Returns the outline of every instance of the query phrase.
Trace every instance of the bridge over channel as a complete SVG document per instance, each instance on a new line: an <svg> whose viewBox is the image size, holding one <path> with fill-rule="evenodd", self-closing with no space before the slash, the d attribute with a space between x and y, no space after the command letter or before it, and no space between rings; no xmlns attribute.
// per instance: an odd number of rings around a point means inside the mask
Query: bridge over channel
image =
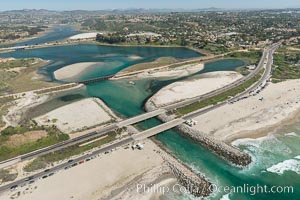
<svg viewBox="0 0 300 200"><path fill-rule="evenodd" d="M127 119L118 122L107 126L99 130L88 133L72 139L43 148L11 159L3 161L0 162L0 169L17 163L22 161L31 159L35 157L56 151L65 148L69 146L89 140L105 135L111 131L116 130L114 129L120 128L138 123L157 116L161 114L166 112L166 110L162 109L158 109L153 111L144 113L140 115Z"/></svg>
<svg viewBox="0 0 300 200"><path fill-rule="evenodd" d="M79 81L75 83L81 84L84 84L93 83L105 80L107 80L115 76L115 74L111 74L111 75L104 76L90 79Z"/></svg>
<svg viewBox="0 0 300 200"><path fill-rule="evenodd" d="M132 136L133 139L137 141L138 140L142 140L153 136L167 130L174 128L179 125L185 122L185 120L181 118L177 119L175 119L173 120L162 124L146 130Z"/></svg>
<svg viewBox="0 0 300 200"><path fill-rule="evenodd" d="M141 122L154 117L166 112L166 110L162 109L158 109L150 112L147 112L137 116L127 119L124 120L116 124L120 128L126 126L135 124L139 122Z"/></svg>

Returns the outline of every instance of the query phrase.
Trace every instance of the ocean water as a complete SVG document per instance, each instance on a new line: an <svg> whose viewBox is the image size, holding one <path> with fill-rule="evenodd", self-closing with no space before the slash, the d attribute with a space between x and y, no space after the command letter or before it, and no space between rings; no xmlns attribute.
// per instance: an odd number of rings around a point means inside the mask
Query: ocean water
<svg viewBox="0 0 300 200"><path fill-rule="evenodd" d="M254 139L245 139L233 142L238 148L251 154L255 161L248 167L243 169L233 166L188 138L180 134L175 130L170 130L160 134L156 138L160 141L178 158L190 166L196 171L202 174L213 183L219 186L227 186L234 187L246 185L250 187L258 185L270 187L275 186L293 186L293 193L274 193L254 194L250 192L246 193L222 192L215 193L206 199L218 199L248 200L273 199L277 200L285 199L300 200L300 177L299 173L300 149L300 122L297 121L291 125L284 127L265 137ZM141 47L106 47L94 45L73 45L71 46L66 46L20 51L0 55L0 57L39 57L44 59L51 60L51 63L42 68L41 72L49 77L49 80L54 81L52 74L55 70L64 66L78 62L96 61L106 63L106 65L87 72L78 79L83 79L112 74L131 65L142 62L151 61L162 56L173 56L177 58L187 58L199 56L199 54L190 50L182 48L163 48ZM164 86L185 78L165 80L155 79L134 80L136 84L132 85L127 82L130 80L104 81L87 85L86 90L82 95L87 96L98 97L105 101L108 106L121 116L130 117L144 112L143 107L144 102L154 93ZM209 63L205 65L205 69L200 73L212 71L225 70L232 70L245 64L238 60L222 60L215 62ZM162 197L162 199L175 200L196 199L189 194L176 194L171 192ZM151 119L139 124L140 129L144 129L155 126L162 123L155 119ZM76 96L59 97L65 100L82 97ZM135 61L131 59L133 55L141 57Z"/></svg>
<svg viewBox="0 0 300 200"><path fill-rule="evenodd" d="M243 200L278 199L300 199L300 176L299 171L300 145L300 122L295 122L294 124L283 128L265 137L256 139L245 139L237 141L233 144L243 151L250 153L254 161L249 167L243 169L233 166L188 138L180 134L175 130L170 130L160 134L156 138L161 142L178 158L190 166L196 171L202 174L214 184L224 187L227 186L234 188L247 186L249 191L232 193L223 192L215 193L206 199L220 200L219 199ZM99 97L105 101L114 111L124 116L133 116L142 112L142 107L146 99L160 88L177 80L143 80L135 81L136 85L130 85L127 80L120 80L118 81L106 81L93 84L87 86L87 91L89 95ZM293 192L277 193L264 193L254 194L253 187L259 185L269 189L274 186L280 189L285 186L293 186ZM188 194L180 194L171 192L161 198L164 200L191 200L196 198ZM219 69L223 70L227 63L232 70L232 63L224 61L209 64L206 69L212 65L215 71ZM143 129L158 125L160 122L155 119L151 119L139 124L139 127Z"/></svg>

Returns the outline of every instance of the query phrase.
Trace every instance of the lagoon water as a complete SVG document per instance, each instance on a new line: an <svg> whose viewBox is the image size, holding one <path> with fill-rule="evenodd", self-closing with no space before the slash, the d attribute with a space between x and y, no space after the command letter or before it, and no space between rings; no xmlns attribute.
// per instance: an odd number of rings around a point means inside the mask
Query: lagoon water
<svg viewBox="0 0 300 200"><path fill-rule="evenodd" d="M262 194L250 195L254 193L241 194L231 193L228 195L224 192L217 193L207 199L260 200L263 199L272 199L277 200L288 199L295 200L300 199L300 173L299 175L300 161L300 121L290 126L284 127L267 137L251 140L244 140L236 141L235 144L241 149L248 152L253 156L254 160L253 164L245 169L240 169L228 163L204 148L200 145L183 136L174 130L167 131L156 136L175 156L190 166L195 170L204 175L212 182L217 185L224 186L241 186L245 185L254 186L258 184L262 186L278 186L290 185L294 187L294 192L291 194ZM49 80L54 81L52 74L55 70L69 64L91 61L104 62L105 64L83 74L79 80L101 76L115 73L131 65L138 63L151 61L162 56L170 56L182 59L200 56L196 52L183 48L127 47L114 47L91 45L72 45L13 52L0 55L0 57L15 57L19 58L28 57L39 57L47 60L51 60L51 63L42 68L40 72L49 77ZM104 81L87 85L85 92L87 96L99 97L107 103L110 108L120 115L127 117L133 116L143 112L143 104L151 95L164 86L178 80L143 79L145 80L135 80L135 85L128 84L128 80ZM209 63L205 65L205 69L200 73L212 71L225 70L232 70L245 64L241 61L237 60L222 60L215 62ZM174 200L195 199L188 195L177 195L170 193L161 198L163 199ZM139 124L140 129L150 128L161 123L155 119L151 119ZM132 56L139 56L139 59L132 59Z"/></svg>
<svg viewBox="0 0 300 200"><path fill-rule="evenodd" d="M291 170L287 170L282 174L267 171L267 169L283 161L292 159L300 155L300 125L298 129L290 129L286 128L277 132L270 136L254 140L245 140L237 141L236 145L244 151L249 152L253 157L255 161L249 168L244 169L240 169L231 165L209 151L174 130L167 131L155 137L162 143L180 159L197 171L204 175L215 184L223 186L245 186L243 185L255 186L258 184L262 186L266 185L270 187L274 185L284 186L286 185L294 187L294 194L258 194L254 195L250 192L246 194L229 194L227 198L236 200L243 199L253 199L257 200L264 199L299 199L300 174L296 174L297 167L299 172L299 164L300 160L295 160L295 165ZM160 87L175 80L162 81L156 80L143 80L135 81L136 85L132 86L125 80L120 81L107 81L89 85L87 89L89 95L99 97L105 101L115 112L129 117L143 112L142 108L144 101L156 91ZM179 196L171 193L166 196L163 199L173 200L194 199L193 197L186 195ZM148 128L160 124L159 120L151 119L140 124L140 128ZM221 192L208 199L220 199L225 193ZM295 132L287 136L281 135L284 133L290 133Z"/></svg>
<svg viewBox="0 0 300 200"><path fill-rule="evenodd" d="M7 47L20 46L33 45L47 43L59 41L67 38L74 35L81 33L81 31L76 30L75 27L71 26L55 26L50 28L49 27L49 31L41 36L42 37L34 37L30 39L20 42L14 44L0 45L1 48Z"/></svg>

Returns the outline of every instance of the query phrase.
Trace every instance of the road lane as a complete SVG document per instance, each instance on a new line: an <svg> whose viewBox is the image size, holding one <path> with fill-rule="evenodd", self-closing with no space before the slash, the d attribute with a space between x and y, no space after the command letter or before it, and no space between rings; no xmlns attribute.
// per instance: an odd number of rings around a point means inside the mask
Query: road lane
<svg viewBox="0 0 300 200"><path fill-rule="evenodd" d="M70 163L68 162L58 165L50 169L46 173L45 171L35 174L33 178L40 178L52 172L55 172L80 161L98 154L106 152L118 147L134 142L136 138L136 140L143 138L150 137L160 132L174 127L182 123L186 120L200 115L227 104L227 102L223 102L218 104L198 111L187 115L182 118L176 119L153 128L147 130L135 136L124 139L113 144L109 145L94 152L90 154L82 156L76 159ZM201 96L183 102L177 103L174 105L164 107L165 110L171 110L176 108L181 107L187 103L192 103L216 95L239 85L255 76L264 66L266 60L266 68L264 73L261 79L256 83L245 91L234 98L238 98L244 95L257 87L259 87L262 82L268 79L271 73L273 61L273 54L274 52L280 44L275 44L270 47L264 50L263 55L255 71L249 76L242 80L240 80L235 83L225 87ZM17 159L21 158L21 160L24 160L32 158L36 156L41 155L58 150L77 143L103 135L110 131L117 129L121 126L119 121L119 125L116 123L103 128L98 131L92 132L74 139L70 140L42 149L32 152L28 154L17 157ZM14 182L0 187L0 192L10 189L12 186L25 184L29 181L25 178ZM157 113L162 112L160 109L153 111L153 113ZM135 123L137 118L133 117L132 123ZM125 126L131 119L127 119L124 124ZM142 120L147 115L142 114ZM10 159L9 162L10 162L14 159Z"/></svg>

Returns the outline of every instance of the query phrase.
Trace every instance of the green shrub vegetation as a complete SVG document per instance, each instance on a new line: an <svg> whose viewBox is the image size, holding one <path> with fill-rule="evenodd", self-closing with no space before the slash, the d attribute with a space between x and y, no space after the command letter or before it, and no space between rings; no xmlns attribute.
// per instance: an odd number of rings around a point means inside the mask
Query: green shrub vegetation
<svg viewBox="0 0 300 200"><path fill-rule="evenodd" d="M73 145L57 151L41 156L37 158L26 166L24 168L25 171L30 172L41 169L45 168L48 165L54 162L62 160L67 159L75 155L78 155L84 152L100 146L115 140L117 135L117 133L115 132L111 132L106 135L108 136L104 138L83 146L80 145L83 143L79 144Z"/></svg>
<svg viewBox="0 0 300 200"><path fill-rule="evenodd" d="M57 85L56 83L51 83L43 81L36 79L31 79L36 73L37 68L43 65L45 61L39 59L33 58L27 58L25 59L18 59L6 62L0 63L0 95L7 94L23 92L37 89L50 86ZM18 67L20 69L14 69Z"/></svg>
<svg viewBox="0 0 300 200"><path fill-rule="evenodd" d="M0 69L12 69L18 67L29 67L38 60L34 58L25 58L23 59L17 59L6 62L1 62L0 65Z"/></svg>
<svg viewBox="0 0 300 200"><path fill-rule="evenodd" d="M221 54L226 53L230 50L223 45L212 44L208 44L206 45L201 49L203 49L210 52L214 54Z"/></svg>
<svg viewBox="0 0 300 200"><path fill-rule="evenodd" d="M248 66L249 65L256 65L258 64L260 59L262 55L262 52L260 51L250 51L246 52L237 52L231 53L225 56L225 58L229 58L240 59L246 62ZM247 66L241 66L243 67L239 67L235 70L244 76L248 75L251 72L245 67Z"/></svg>
<svg viewBox="0 0 300 200"><path fill-rule="evenodd" d="M10 173L9 170L1 169L0 170L0 178L1 182L7 182L15 180L17 177L17 173Z"/></svg>
<svg viewBox="0 0 300 200"><path fill-rule="evenodd" d="M26 126L9 127L2 131L0 137L0 161L1 161L15 157L24 154L43 148L69 139L69 135L61 133L60 131L53 127L48 128L33 126L28 126L30 125ZM48 134L47 135L47 136L37 140L38 141L28 143L15 147L8 146L5 142L9 140L9 137L15 134L22 134L29 131L33 131L34 130L46 130Z"/></svg>
<svg viewBox="0 0 300 200"><path fill-rule="evenodd" d="M291 51L285 50L287 51L281 51L281 52L274 55L274 63L275 67L274 70L272 74L272 81L274 82L278 82L283 81L289 79L299 79L300 77L300 65L296 63L300 62L300 52L298 51Z"/></svg>
<svg viewBox="0 0 300 200"><path fill-rule="evenodd" d="M208 106L217 104L217 103L225 101L229 99L230 97L235 96L240 93L244 91L260 79L262 73L260 73L258 74L249 80L239 86L229 90L225 92L210 98L205 99L201 101L196 102L186 106L179 108L175 111L177 115L182 116L189 113L200 109Z"/></svg>
<svg viewBox="0 0 300 200"><path fill-rule="evenodd" d="M231 53L225 56L225 57L241 59L248 61L249 64L257 64L259 61L262 55L262 52L260 51L249 51L247 52L237 52Z"/></svg>

